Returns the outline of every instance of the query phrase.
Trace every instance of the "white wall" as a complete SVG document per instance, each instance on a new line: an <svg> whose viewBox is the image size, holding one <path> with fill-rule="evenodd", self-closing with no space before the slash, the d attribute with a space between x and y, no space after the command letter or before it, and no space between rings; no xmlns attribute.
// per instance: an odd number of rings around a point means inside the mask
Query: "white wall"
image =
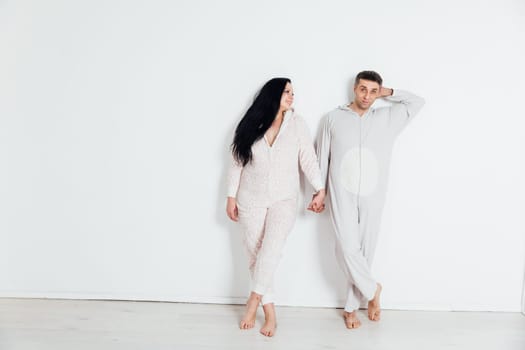
<svg viewBox="0 0 525 350"><path fill-rule="evenodd" d="M374 271L384 284L384 303L387 308L520 311L525 251L525 151L523 111L525 4L517 0L419 2L415 0L381 1L131 1L0 1L0 296L138 299L210 302L243 302L248 286L246 262L239 231L225 217L225 162L234 127L259 87L272 76L289 76L294 82L297 110L307 120L313 135L323 114L347 101L349 82L360 69L374 69L382 73L386 86L407 89L426 97L427 105L398 141L394 155L390 189ZM301 208L277 275L278 302L289 305L337 306L344 297L342 275L333 256L333 238L327 213L317 217Z"/></svg>

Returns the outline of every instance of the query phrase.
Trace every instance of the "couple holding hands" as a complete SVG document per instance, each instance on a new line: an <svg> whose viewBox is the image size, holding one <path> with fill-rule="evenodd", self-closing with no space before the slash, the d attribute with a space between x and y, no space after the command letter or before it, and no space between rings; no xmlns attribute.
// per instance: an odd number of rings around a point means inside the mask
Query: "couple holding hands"
<svg viewBox="0 0 525 350"><path fill-rule="evenodd" d="M287 237L296 219L300 169L316 191L307 209L317 213L324 211L325 196L329 197L330 216L336 236L336 254L347 279L348 291L343 316L347 328L358 328L361 324L356 312L363 302L368 308L368 318L379 322L381 285L373 278L370 269L377 240L387 184L391 151L396 137L420 110L424 104L424 99L405 91L383 87L380 75L373 71L362 71L356 77L354 87L355 99L350 103L336 108L323 119L315 148L305 121L295 113L292 107L294 96L291 80L284 78L273 78L263 86L236 128L231 150L232 160L228 175L227 202L227 214L230 219L240 223L243 233L243 242L248 253L252 286L244 317L239 324L241 329L254 328L258 305L262 304L266 320L260 331L265 336L273 336L276 328L276 318L273 295L273 279ZM377 98L384 98L392 103L389 107L370 108Z"/></svg>

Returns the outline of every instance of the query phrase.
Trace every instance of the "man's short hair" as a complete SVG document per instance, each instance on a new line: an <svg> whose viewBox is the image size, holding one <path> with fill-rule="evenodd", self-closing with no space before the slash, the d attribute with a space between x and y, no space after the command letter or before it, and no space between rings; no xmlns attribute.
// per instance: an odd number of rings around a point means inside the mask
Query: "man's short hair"
<svg viewBox="0 0 525 350"><path fill-rule="evenodd" d="M380 75L376 72L374 71L368 70L366 71L362 71L358 73L355 79L355 85L357 85L361 79L377 82L381 87L383 81Z"/></svg>

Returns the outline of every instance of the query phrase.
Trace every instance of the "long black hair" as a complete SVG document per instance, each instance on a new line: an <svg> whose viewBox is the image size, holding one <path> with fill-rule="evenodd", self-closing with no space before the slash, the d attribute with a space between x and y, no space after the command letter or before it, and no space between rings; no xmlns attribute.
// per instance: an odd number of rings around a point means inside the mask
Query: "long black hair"
<svg viewBox="0 0 525 350"><path fill-rule="evenodd" d="M244 166L252 160L252 152L251 148L254 143L262 137L272 124L280 107L281 98L287 83L291 83L290 79L286 78L273 78L266 83L257 94L253 102L237 126L232 146L232 151L235 159Z"/></svg>

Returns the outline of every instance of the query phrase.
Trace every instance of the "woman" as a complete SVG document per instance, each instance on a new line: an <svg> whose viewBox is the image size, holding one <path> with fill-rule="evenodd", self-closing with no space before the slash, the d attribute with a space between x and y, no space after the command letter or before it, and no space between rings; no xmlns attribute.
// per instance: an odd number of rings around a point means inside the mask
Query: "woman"
<svg viewBox="0 0 525 350"><path fill-rule="evenodd" d="M316 191L309 208L318 213L323 210L325 193L316 156L307 126L303 119L296 115L292 108L294 94L290 80L286 78L273 78L264 85L242 119L237 126L232 146L232 163L228 178L227 214L232 221L239 221L244 232L243 240L249 256L249 268L252 280L252 290L247 302L246 312L240 324L240 329L249 329L254 327L258 304L262 303L266 321L260 331L264 336L273 336L276 326L276 319L272 291L273 278L285 241L295 222L299 184L299 167Z"/></svg>

